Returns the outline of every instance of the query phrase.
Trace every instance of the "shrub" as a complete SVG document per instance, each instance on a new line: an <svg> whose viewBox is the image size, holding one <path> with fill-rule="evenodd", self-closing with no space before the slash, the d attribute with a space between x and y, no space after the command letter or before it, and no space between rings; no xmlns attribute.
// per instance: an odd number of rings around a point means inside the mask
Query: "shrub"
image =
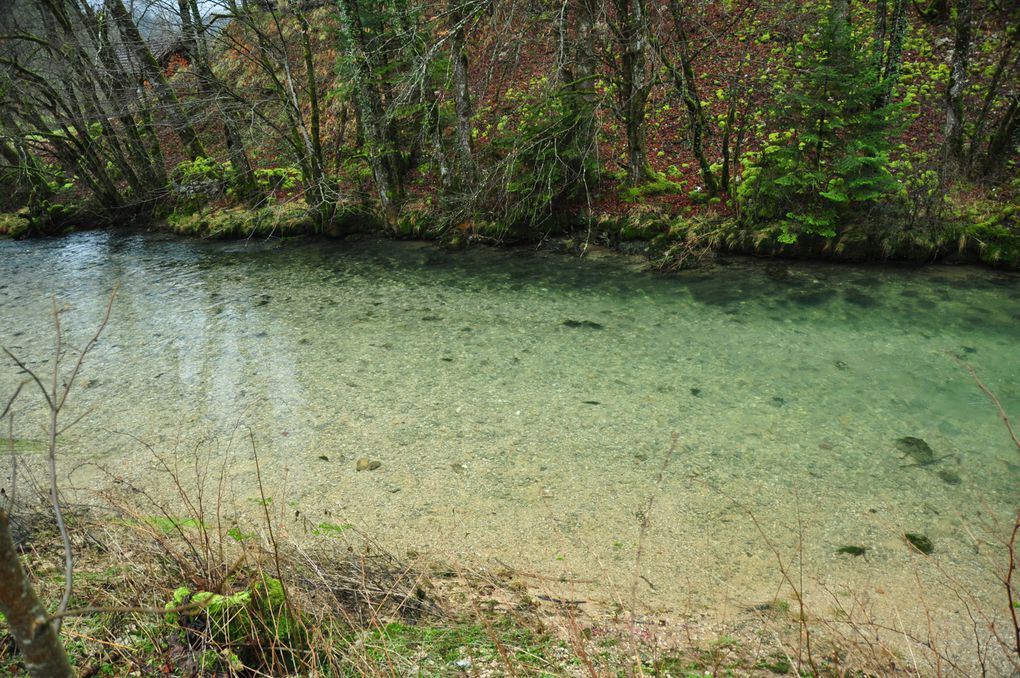
<svg viewBox="0 0 1020 678"><path fill-rule="evenodd" d="M794 243L801 234L834 238L840 223L896 194L899 188L896 177L889 171L891 144L888 137L901 125L898 106L876 106L879 83L873 53L854 37L846 24L828 17L822 20L818 33L805 35L794 49L794 64L799 67L788 91L781 96L778 119L781 129L770 134L762 151L745 156L746 174L737 194L745 221L775 224L779 242Z"/></svg>

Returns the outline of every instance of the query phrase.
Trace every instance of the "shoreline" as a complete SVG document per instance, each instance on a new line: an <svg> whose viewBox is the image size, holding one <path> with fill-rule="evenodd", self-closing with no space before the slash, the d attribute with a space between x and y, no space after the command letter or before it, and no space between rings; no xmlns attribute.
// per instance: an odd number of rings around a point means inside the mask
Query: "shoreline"
<svg viewBox="0 0 1020 678"><path fill-rule="evenodd" d="M287 202L256 209L232 206L151 220L141 224L101 224L86 228L87 217L46 224L32 223L26 215L0 213L0 238L60 237L77 231L110 229L117 231L173 234L185 238L232 240L313 237L332 239L371 238L430 242L451 249L482 245L500 248L527 247L584 256L595 246L643 259L651 270L669 272L708 268L719 258L736 257L775 261L871 264L916 267L933 264L950 266L971 265L1007 271L1020 271L1020 231L1005 224L965 225L948 223L911 236L904 225L889 226L886 233L849 228L834 238L803 236L795 243L780 243L777 230L769 227L754 229L740 225L735 219L719 215L683 217L654 210L636 210L620 215L601 213L579 218L554 218L546 231L482 222L444 227L428 213L408 212L394 228L384 228L371 214L356 209L340 215L328 229L317 229L308 209L300 202Z"/></svg>

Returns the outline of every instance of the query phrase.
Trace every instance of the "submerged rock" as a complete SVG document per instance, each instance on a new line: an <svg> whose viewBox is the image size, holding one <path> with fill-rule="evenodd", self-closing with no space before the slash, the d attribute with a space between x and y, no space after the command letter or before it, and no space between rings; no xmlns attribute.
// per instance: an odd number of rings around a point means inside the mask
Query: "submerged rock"
<svg viewBox="0 0 1020 678"><path fill-rule="evenodd" d="M907 436L899 438L895 442L896 448L913 461L913 465L922 466L932 465L938 461L933 450L927 442L922 439L915 437Z"/></svg>
<svg viewBox="0 0 1020 678"><path fill-rule="evenodd" d="M931 540L926 536L922 534L909 533L905 533L904 537L909 544L916 550L925 555L930 555L934 550L934 546Z"/></svg>
<svg viewBox="0 0 1020 678"><path fill-rule="evenodd" d="M568 319L563 322L563 325L569 328L580 328L598 330L604 329L603 324L588 320L578 320Z"/></svg>
<svg viewBox="0 0 1020 678"><path fill-rule="evenodd" d="M940 479L947 484L952 485L958 485L963 481L960 475L954 471L947 469L940 469L937 474Z"/></svg>

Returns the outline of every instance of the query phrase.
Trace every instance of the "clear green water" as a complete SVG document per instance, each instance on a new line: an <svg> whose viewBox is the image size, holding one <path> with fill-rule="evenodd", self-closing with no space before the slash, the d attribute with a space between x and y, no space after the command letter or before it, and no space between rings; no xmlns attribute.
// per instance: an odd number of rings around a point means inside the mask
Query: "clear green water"
<svg viewBox="0 0 1020 678"><path fill-rule="evenodd" d="M113 431L128 432L182 458L205 436L223 442L239 421L254 429L273 490L314 520L352 521L394 549L425 549L466 562L506 562L527 571L611 582L585 596L631 595L640 513L655 495L641 566L641 601L669 610L736 609L769 600L783 584L764 534L790 563L802 551L808 591L826 610L854 599L909 626L920 618L919 590L952 620L964 609L943 585L955 580L993 607L998 599L999 540L1020 499L1020 460L993 408L950 354L962 354L1020 421L1020 276L978 269L857 267L781 263L741 263L669 278L640 272L624 260L482 250L448 253L426 245L391 243L208 243L96 232L50 241L0 242L0 342L37 362L49 357L51 338L50 295L71 307L64 324L79 344L93 326L114 283L121 285L110 326L87 367L72 410L91 413L66 439L66 468L79 486L102 484L80 461L88 459L140 483L163 484L139 445ZM251 455L238 446L228 467L239 506L255 493ZM911 467L894 442L903 435L925 438L941 461L929 467ZM934 559L911 553L900 537L904 531L926 533L937 546ZM681 443L657 493L655 479L675 431ZM28 415L18 419L20 439L41 437ZM19 377L9 368L0 373L0 393L10 392ZM358 473L354 462L363 455L382 462L378 470ZM836 554L847 544L868 546L865 558ZM216 459L222 442L199 447Z"/></svg>

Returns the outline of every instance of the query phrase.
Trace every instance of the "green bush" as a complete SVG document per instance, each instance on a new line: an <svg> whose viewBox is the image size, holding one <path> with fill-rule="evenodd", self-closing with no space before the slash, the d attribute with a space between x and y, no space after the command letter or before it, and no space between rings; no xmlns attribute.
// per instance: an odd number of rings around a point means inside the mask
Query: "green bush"
<svg viewBox="0 0 1020 678"><path fill-rule="evenodd" d="M23 209L16 213L0 213L0 237L19 238L27 234L31 225L30 219L28 218L27 209Z"/></svg>
<svg viewBox="0 0 1020 678"><path fill-rule="evenodd" d="M177 165L172 174L172 180L178 195L178 209L188 211L198 209L212 199L225 193L232 181L234 172L230 162L219 162L214 159L200 156L192 160L183 161Z"/></svg>
<svg viewBox="0 0 1020 678"><path fill-rule="evenodd" d="M825 17L818 32L805 35L793 50L795 73L791 75L791 87L781 95L777 122L780 129L769 135L765 147L744 157L745 179L736 192L745 222L773 225L779 243L794 243L801 234L834 238L841 223L896 195L900 185L890 170L891 135L901 125L898 106L876 106L880 86L873 52L852 34L847 24Z"/></svg>
<svg viewBox="0 0 1020 678"><path fill-rule="evenodd" d="M300 169L293 167L286 166L260 169L253 170L257 185L264 189L274 192L291 192L295 190L303 180L303 175Z"/></svg>
<svg viewBox="0 0 1020 678"><path fill-rule="evenodd" d="M194 605L195 611L179 612L169 611L166 616L169 623L178 622L185 626L193 627L192 621L197 619L202 621L210 639L224 648L230 648L255 643L267 646L277 645L294 640L299 635L301 626L288 610L283 585L278 579L262 576L245 589L231 595L221 595L206 591L193 592L185 586L175 589L172 600L165 606L169 610Z"/></svg>

